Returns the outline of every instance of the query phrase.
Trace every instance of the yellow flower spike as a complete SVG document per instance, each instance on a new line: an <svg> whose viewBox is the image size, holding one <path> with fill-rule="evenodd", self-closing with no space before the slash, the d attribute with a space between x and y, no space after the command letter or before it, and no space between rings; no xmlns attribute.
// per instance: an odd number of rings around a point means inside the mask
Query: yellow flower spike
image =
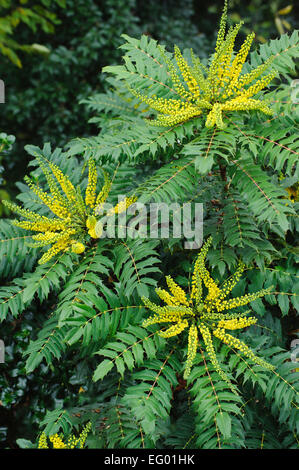
<svg viewBox="0 0 299 470"><path fill-rule="evenodd" d="M272 111L271 110L266 104L267 103L262 103L257 100L254 99L244 98L241 96L233 100L229 101L221 106L221 110L224 111L228 111L249 110L260 110L264 112L264 114L272 115Z"/></svg>
<svg viewBox="0 0 299 470"><path fill-rule="evenodd" d="M52 257L56 256L59 252L64 251L66 251L69 247L70 242L69 241L69 236L64 236L66 237L62 238L58 241L42 256L38 262L38 264L43 264L49 261Z"/></svg>
<svg viewBox="0 0 299 470"><path fill-rule="evenodd" d="M207 302L216 299L220 294L220 290L216 282L212 278L209 273L204 264L204 261L209 247L212 241L211 236L203 247L196 261L196 265L195 270L198 274L209 292L206 298Z"/></svg>
<svg viewBox="0 0 299 470"><path fill-rule="evenodd" d="M45 176L51 193L54 198L54 199L58 200L61 204L65 206L66 205L66 201L65 197L61 195L61 194L54 178L50 170L46 165L47 160L43 159L42 157L37 155L36 158L39 163L40 167L42 170Z"/></svg>
<svg viewBox="0 0 299 470"><path fill-rule="evenodd" d="M248 98L256 94L268 85L275 77L277 75L275 70L270 73L262 78L242 93L240 91L240 97Z"/></svg>
<svg viewBox="0 0 299 470"><path fill-rule="evenodd" d="M257 318L253 317L250 317L246 318L238 318L227 320L220 320L218 324L218 328L228 329L230 330L241 329L252 325L256 323L257 322Z"/></svg>
<svg viewBox="0 0 299 470"><path fill-rule="evenodd" d="M86 441L88 435L91 430L91 422L88 422L86 426L84 428L79 437L78 444L79 442L79 448L83 448Z"/></svg>
<svg viewBox="0 0 299 470"><path fill-rule="evenodd" d="M227 36L226 43L221 54L221 56L217 57L217 62L219 63L218 68L216 65L216 71L217 79L216 83L219 90L217 94L219 97L221 88L226 87L226 85L230 80L230 72L232 67L231 64L232 56L236 37L240 29L244 22L241 22L231 29Z"/></svg>
<svg viewBox="0 0 299 470"><path fill-rule="evenodd" d="M16 204L10 201L3 200L3 202L11 211L16 213L26 218L32 222L34 222L39 221L44 219L43 216L39 216L39 215L27 209L24 209L19 206Z"/></svg>
<svg viewBox="0 0 299 470"><path fill-rule="evenodd" d="M97 174L95 164L91 159L89 163L89 176L86 191L86 204L81 194L80 185L76 189L67 176L55 165L44 158L37 156L38 161L49 185L50 192L47 192L32 182L30 178L24 177L31 190L52 213L53 217L47 217L21 207L9 201L3 203L11 210L27 220L16 220L12 222L15 226L38 233L31 235L33 242L32 246L38 248L50 246L46 252L42 255L38 262L40 264L46 263L59 253L69 251L80 254L86 250L85 242L90 240L87 235L94 239L100 238L104 228L95 216L95 203L104 201L107 197L112 183L107 173L104 172L105 180L101 191L96 198L96 192ZM131 205L138 198L128 197L112 211L120 212ZM58 182L61 188L58 190Z"/></svg>
<svg viewBox="0 0 299 470"><path fill-rule="evenodd" d="M238 81L235 85L235 90L240 89L251 83L259 77L264 72L269 68L272 63L274 59L274 56L272 56L262 64L257 67L257 68L246 74L240 76ZM240 91L236 93L243 93Z"/></svg>
<svg viewBox="0 0 299 470"><path fill-rule="evenodd" d="M269 289L263 289L255 293L249 294L243 295L245 296L235 298L228 300L215 299L212 305L218 311L216 312L221 312L225 310L230 310L241 306L246 305L251 302L270 293L271 289L272 288L267 288Z"/></svg>
<svg viewBox="0 0 299 470"><path fill-rule="evenodd" d="M221 291L218 286L214 283L206 283L206 287L208 287L208 294L206 297L206 302L212 301L218 298L219 298Z"/></svg>
<svg viewBox="0 0 299 470"><path fill-rule="evenodd" d="M68 447L66 445L58 435L59 434L56 434L51 436L50 435L49 439L53 446L53 449L63 449Z"/></svg>
<svg viewBox="0 0 299 470"><path fill-rule="evenodd" d="M51 211L61 219L66 218L69 214L69 213L66 207L58 200L51 195L43 191L26 176L25 175L24 179L28 186L39 198Z"/></svg>
<svg viewBox="0 0 299 470"><path fill-rule="evenodd" d="M52 449L71 449L78 448L82 449L84 446L89 433L91 430L91 422L88 422L83 429L78 438L74 435L69 436L65 443L62 435L58 435L57 433L53 435L49 436L49 440L52 444ZM47 437L45 433L42 433L38 441L38 449L50 449L47 441Z"/></svg>
<svg viewBox="0 0 299 470"><path fill-rule="evenodd" d="M204 74L206 74L207 70L205 66L201 63L200 59L196 56L195 55L192 49L190 49L191 58L192 62L192 73L197 82L200 89L203 94L206 98L207 101L206 104L209 103L208 99L210 96L210 85L205 78Z"/></svg>
<svg viewBox="0 0 299 470"><path fill-rule="evenodd" d="M89 216L88 215L86 222L86 227L89 229L94 229L97 222L97 220L95 216L93 215Z"/></svg>
<svg viewBox="0 0 299 470"><path fill-rule="evenodd" d="M154 95L149 97L129 87L134 96L157 112L157 117L148 121L152 125L168 127L188 121L203 114L206 115L206 127L210 128L214 127L222 129L226 126L223 117L223 112L246 111L258 110L268 115L272 114L271 109L261 100L252 98L269 84L275 76L274 71L263 77L259 78L270 66L274 56L247 74L242 75L242 70L249 53L254 37L254 33L249 33L236 55L234 51L235 41L243 22L231 27L226 33L227 11L227 2L225 2L215 47L215 52L209 62L209 68L204 67L191 49L191 66L183 56L179 48L175 46L172 60L167 56L161 47L160 50L172 82L173 97L165 98Z"/></svg>
<svg viewBox="0 0 299 470"><path fill-rule="evenodd" d="M222 287L218 297L220 299L224 299L229 294L240 279L245 267L244 263L240 262L238 268L232 277L225 281Z"/></svg>
<svg viewBox="0 0 299 470"><path fill-rule="evenodd" d="M192 288L190 296L190 301L195 300L195 305L200 305L202 297L202 279L201 279L199 271L197 270L197 266L195 265L193 274L192 279Z"/></svg>
<svg viewBox="0 0 299 470"><path fill-rule="evenodd" d="M207 128L210 128L216 125L218 128L223 129L225 126L223 122L222 115L222 113L223 105L219 103L215 103L212 109L207 116L206 125Z"/></svg>
<svg viewBox="0 0 299 470"><path fill-rule="evenodd" d="M235 274L224 282L222 288L213 280L205 265L205 259L209 248L212 242L211 236L200 251L195 262L192 278L192 288L189 298L182 288L175 283L171 276L165 277L170 293L163 289L156 289L157 294L166 305L160 306L143 297L142 301L147 308L155 313L143 322L144 327L155 324L166 323L171 324L165 331L161 330L157 333L166 338L170 338L179 334L189 327L187 358L184 377L188 378L196 352L199 339L198 333L200 333L210 361L220 376L230 387L233 392L237 393L236 388L219 364L213 342L213 336L219 339L231 347L239 350L254 362L268 369L272 367L265 361L255 355L245 343L226 333L226 330L240 330L255 324L258 319L246 316L250 311L243 312L229 311L236 308L247 304L269 293L271 289L266 289L239 297L226 300L225 299L239 280L244 270L244 264L240 262Z"/></svg>
<svg viewBox="0 0 299 470"><path fill-rule="evenodd" d="M208 72L208 80L211 84L213 91L213 97L215 98L221 95L220 90L225 84L228 80L228 75L231 68L230 63L231 63L234 46L236 37L243 23L242 22L230 28L225 39L218 52L215 54Z"/></svg>
<svg viewBox="0 0 299 470"><path fill-rule="evenodd" d="M226 333L224 328L218 328L213 331L213 334L217 337L224 343L233 348L240 350L240 352L250 359L255 363L266 369L273 370L274 366L268 363L254 354L252 351L245 343L231 335Z"/></svg>
<svg viewBox="0 0 299 470"><path fill-rule="evenodd" d="M201 303L202 293L202 273L201 273L204 260L207 254L209 248L212 242L212 238L210 236L209 238L202 247L200 252L195 262L194 269L192 277L192 284L191 299L195 299L198 306Z"/></svg>
<svg viewBox="0 0 299 470"><path fill-rule="evenodd" d="M219 375L230 387L233 392L236 393L236 389L234 385L233 385L228 377L222 369L217 358L213 343L212 336L210 330L206 325L201 323L199 326L199 328L203 338L209 358L216 371L217 371Z"/></svg>
<svg viewBox="0 0 299 470"><path fill-rule="evenodd" d="M217 35L216 46L216 53L218 52L222 45L224 41L225 35L226 26L227 18L228 3L227 0L225 0L224 5L222 16L221 15L219 30Z"/></svg>
<svg viewBox="0 0 299 470"><path fill-rule="evenodd" d="M178 335L179 334L185 329L188 327L188 321L186 320L182 320L173 325L166 330L164 331L160 331L159 334L162 337L167 338Z"/></svg>
<svg viewBox="0 0 299 470"><path fill-rule="evenodd" d="M100 213L103 204L106 200L110 191L112 184L112 182L107 172L105 170L104 172L104 184L101 190L96 199L94 212L96 215Z"/></svg>
<svg viewBox="0 0 299 470"><path fill-rule="evenodd" d="M96 200L96 194L97 176L97 172L95 163L93 159L90 159L88 162L89 169L88 180L88 184L86 189L85 198L85 202L86 206L90 206L92 208L94 207Z"/></svg>
<svg viewBox="0 0 299 470"><path fill-rule="evenodd" d="M37 243L34 244L35 247L40 246L40 247L43 246L54 243L54 242L58 241L61 237L61 233L57 232L53 232L47 231L45 233L41 233L32 236L32 239L36 241Z"/></svg>
<svg viewBox="0 0 299 470"><path fill-rule="evenodd" d="M173 87L176 91L178 95L184 99L188 100L188 99L192 98L192 93L186 89L186 88L181 81L181 79L177 70L174 64L166 55L162 47L159 47L161 54L164 59L164 60L168 67L169 73L170 76L173 83ZM156 101L163 103L161 102L167 103L167 100L159 101L162 99L160 98ZM179 49L177 47L177 53L180 53ZM169 104L170 103L174 100L168 100ZM176 60L177 64L178 66L178 60L177 62ZM160 111L163 112L163 110Z"/></svg>
<svg viewBox="0 0 299 470"><path fill-rule="evenodd" d="M28 230L46 232L46 231L53 232L57 231L58 230L63 230L65 227L65 221L61 221L56 219L51 219L44 217L35 222L25 221L18 221L16 220L12 222L15 226Z"/></svg>
<svg viewBox="0 0 299 470"><path fill-rule="evenodd" d="M71 202L76 201L76 191L73 185L67 176L62 173L58 166L50 162L48 162L48 164L53 173L60 185L63 191L66 196Z"/></svg>
<svg viewBox="0 0 299 470"><path fill-rule="evenodd" d="M88 229L88 233L92 238L96 239L101 237L103 230L103 225L97 220L95 216L92 215L88 217L86 222L86 226Z"/></svg>

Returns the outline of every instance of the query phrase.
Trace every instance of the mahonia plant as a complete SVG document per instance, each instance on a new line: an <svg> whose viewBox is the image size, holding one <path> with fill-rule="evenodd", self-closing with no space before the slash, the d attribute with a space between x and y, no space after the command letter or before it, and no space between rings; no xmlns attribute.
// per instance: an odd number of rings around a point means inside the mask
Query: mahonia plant
<svg viewBox="0 0 299 470"><path fill-rule="evenodd" d="M73 449L77 448L81 449L84 448L85 443L89 433L91 429L91 424L89 421L83 429L79 436L72 435L66 439L65 439L63 435L57 433L49 436L49 440L53 447L49 447L47 435L43 432L40 436L38 442L38 449L50 449L48 448L57 449Z"/></svg>
<svg viewBox="0 0 299 470"><path fill-rule="evenodd" d="M22 221L14 220L13 225L28 230L41 232L31 237L35 242L32 247L41 247L52 245L40 259L39 264L45 263L60 252L70 251L79 254L85 251L88 236L92 239L97 239L101 237L103 226L96 216L101 214L104 203L108 197L112 182L108 174L104 170L104 183L101 190L97 195L97 182L98 176L95 162L92 158L88 162L89 169L87 186L84 199L79 188L75 188L68 176L61 171L58 166L37 155L36 157L46 178L51 193L44 191L26 175L25 180L31 190L50 210L54 216L53 218L40 215L27 209L22 208L16 204L5 200L5 205L12 211L17 213L27 219ZM130 197L125 199L109 210L107 217L122 212L134 202L136 198Z"/></svg>
<svg viewBox="0 0 299 470"><path fill-rule="evenodd" d="M199 334L201 335L211 362L221 377L234 389L233 385L221 368L214 349L212 336L216 337L233 349L236 349L261 367L272 370L273 366L257 356L253 352L244 342L230 334L225 330L236 330L245 328L256 323L258 318L245 316L248 312L237 312L233 310L245 305L269 293L271 289L263 289L254 293L230 299L226 299L229 294L240 278L245 266L241 262L234 275L227 280L220 288L210 275L204 263L212 238L210 237L202 248L195 262L192 280L192 288L189 298L181 287L169 276L165 277L170 292L159 288L155 290L158 295L167 305L160 307L146 298L142 298L145 305L156 314L143 322L144 327L158 323L175 323L164 331L160 331L159 335L165 338L177 335L189 327L188 344L188 351L184 375L186 379L190 374L190 370L198 348ZM207 295L203 299L203 284L207 290Z"/></svg>
<svg viewBox="0 0 299 470"><path fill-rule="evenodd" d="M251 33L247 36L238 53L234 55L234 46L237 35L243 23L243 21L229 29L226 34L227 8L226 0L221 20L217 38L215 52L210 61L209 67L204 66L191 50L192 66L190 66L178 47L174 47L174 56L177 66L161 51L168 66L168 70L173 84L173 98L163 98L155 96L149 97L130 87L131 92L143 102L159 113L157 119L148 121L155 125L169 126L187 121L204 113L208 113L205 124L207 128L213 127L224 128L223 113L231 111L243 111L258 110L268 115L273 113L267 104L261 100L252 98L255 95L269 84L276 74L274 70L257 80L270 67L273 57L247 74L242 74L242 69L251 47L255 34Z"/></svg>

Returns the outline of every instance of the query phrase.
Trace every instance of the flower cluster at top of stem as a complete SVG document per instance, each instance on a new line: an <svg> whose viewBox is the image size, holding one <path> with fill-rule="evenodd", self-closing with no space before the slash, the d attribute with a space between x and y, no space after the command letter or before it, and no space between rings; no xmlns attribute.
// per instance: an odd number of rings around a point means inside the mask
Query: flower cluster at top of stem
<svg viewBox="0 0 299 470"><path fill-rule="evenodd" d="M39 260L39 264L45 263L58 253L62 251L71 251L79 254L85 251L86 234L93 238L98 238L99 235L95 231L95 227L97 220L94 215L94 211L96 206L104 201L108 195L111 183L109 177L105 174L105 182L100 193L96 197L97 172L94 161L90 159L88 163L89 167L88 182L85 193L84 199L79 188L76 189L68 177L60 170L58 166L38 156L37 157L39 164L46 178L49 189L49 193L44 191L28 177L24 178L32 192L36 194L43 204L49 208L54 217L48 217L40 215L30 210L24 209L13 203L7 203L7 206L13 211L17 213L27 220L17 221L16 219L13 224L24 229L40 232L32 237L35 243L32 245L36 247L51 246Z"/></svg>
<svg viewBox="0 0 299 470"><path fill-rule="evenodd" d="M276 73L272 71L258 80L261 75L268 69L273 59L273 57L247 74L241 74L245 62L254 38L254 32L247 36L238 53L234 54L234 46L237 35L243 22L231 27L226 34L227 10L227 1L226 1L220 23L215 52L210 60L210 67L205 67L197 57L191 52L192 66L190 66L176 45L174 49L174 56L176 65L161 51L164 56L173 85L174 98L166 98L154 96L150 97L130 88L131 92L142 101L158 112L157 120L149 121L155 125L170 126L187 121L192 118L200 116L203 112L207 113L205 127L215 127L224 128L223 112L259 110L271 116L272 112L266 103L252 97L266 87L274 77Z"/></svg>
<svg viewBox="0 0 299 470"><path fill-rule="evenodd" d="M287 187L286 190L288 194L288 198L294 203L299 201L299 182L296 182L295 184L290 187Z"/></svg>
<svg viewBox="0 0 299 470"><path fill-rule="evenodd" d="M56 434L49 436L49 440L53 446L49 448L47 437L45 433L42 433L38 441L38 449L47 449L51 448L56 449L71 449L78 448L82 449L84 447L88 434L91 429L91 423L89 422L83 429L78 438L72 434L64 443L63 436Z"/></svg>
<svg viewBox="0 0 299 470"><path fill-rule="evenodd" d="M189 376L192 364L196 354L200 335L203 340L207 353L214 367L222 378L234 389L234 387L222 369L217 359L213 343L213 335L233 349L237 349L256 364L268 369L273 369L273 366L257 356L253 352L245 343L228 333L227 330L238 330L254 324L258 320L254 317L246 317L248 311L242 313L231 310L245 305L269 293L270 289L264 289L257 292L229 299L227 297L239 280L245 267L241 262L234 275L227 279L220 288L213 279L205 265L205 259L212 241L210 237L202 248L195 262L192 278L192 291L187 295L181 287L177 285L171 277L167 275L166 280L169 291L159 288L155 290L158 296L165 302L166 306L160 306L152 302L147 298L143 298L144 305L155 313L143 322L143 327L159 323L173 323L165 330L160 330L159 335L163 337L169 337L177 335L189 327L188 346L187 358L184 375L185 379Z"/></svg>
<svg viewBox="0 0 299 470"><path fill-rule="evenodd" d="M78 254L85 252L88 236L94 239L101 238L102 227L96 216L101 212L101 208L108 197L112 182L108 174L104 170L104 183L101 190L97 195L97 186L98 174L94 160L90 159L88 163L89 170L88 175L88 182L85 192L85 199L82 195L79 187L75 188L69 178L56 165L42 157L36 156L48 183L49 192L44 191L27 176L25 180L32 191L50 210L54 217L47 217L23 208L12 202L4 201L7 207L27 220L13 221L14 225L24 229L39 232L38 234L32 236L34 247L40 247L51 246L40 259L39 264L45 263L60 252L71 251ZM137 198L124 198L126 199L111 209L109 215L120 212L134 202Z"/></svg>

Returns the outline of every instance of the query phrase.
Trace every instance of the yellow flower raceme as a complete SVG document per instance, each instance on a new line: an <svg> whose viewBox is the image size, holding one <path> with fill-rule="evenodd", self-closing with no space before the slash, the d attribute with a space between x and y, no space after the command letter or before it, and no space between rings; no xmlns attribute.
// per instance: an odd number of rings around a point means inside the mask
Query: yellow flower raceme
<svg viewBox="0 0 299 470"><path fill-rule="evenodd" d="M227 1L224 10L221 18L215 51L208 68L204 67L199 58L195 57L191 50L192 66L188 63L177 46L174 47L174 63L166 56L161 47L161 52L164 57L173 85L173 97L166 98L155 96L147 96L132 88L129 89L138 99L145 103L151 108L158 112L157 118L148 122L155 125L170 126L187 121L204 113L207 114L205 126L224 128L223 113L225 112L258 110L268 115L273 113L266 103L252 97L268 85L275 76L275 71L271 71L267 75L261 76L270 66L273 58L269 59L263 64L245 75L241 73L254 39L254 32L247 36L238 53L234 54L234 48L236 37L243 23L242 22L229 29L226 34L227 10Z"/></svg>
<svg viewBox="0 0 299 470"><path fill-rule="evenodd" d="M107 213L107 216L112 216L115 214L119 214L123 212L134 203L137 201L137 197L133 196L131 197L126 197L121 201L114 207L110 209Z"/></svg>
<svg viewBox="0 0 299 470"><path fill-rule="evenodd" d="M232 348L238 350L255 363L270 370L274 367L257 356L253 352L246 344L237 338L227 333L227 330L239 330L255 324L257 320L255 317L247 317L247 312L234 311L235 308L245 305L269 293L270 289L264 289L255 293L235 298L226 299L240 278L245 266L241 262L234 275L225 281L221 287L212 278L205 265L205 258L213 239L209 238L202 248L195 262L192 278L192 287L190 297L179 287L171 277L167 276L166 280L170 292L160 288L156 289L158 296L165 302L166 306L160 306L152 302L148 298L143 298L144 305L155 313L143 322L144 327L154 324L169 323L173 325L158 333L165 338L177 335L189 327L187 360L184 374L185 378L189 376L192 364L197 350L199 338L201 336L210 360L218 373L231 387L235 391L234 386L221 368L217 358L213 343L213 336L219 339ZM207 294L204 295L204 288Z"/></svg>
<svg viewBox="0 0 299 470"><path fill-rule="evenodd" d="M95 215L99 215L101 212L102 207L108 196L112 185L112 182L109 176L106 171L103 171L104 175L104 184L101 190L96 199L95 208Z"/></svg>
<svg viewBox="0 0 299 470"><path fill-rule="evenodd" d="M188 306L189 302L183 289L175 283L175 281L170 277L172 276L167 276L166 279L167 284L169 289L176 301L178 305L182 304Z"/></svg>
<svg viewBox="0 0 299 470"><path fill-rule="evenodd" d="M85 251L85 247L82 243L78 242L75 241L72 245L72 252L79 254L83 253Z"/></svg>
<svg viewBox="0 0 299 470"><path fill-rule="evenodd" d="M72 434L64 443L63 436L56 434L49 436L49 440L52 445L52 449L66 449L83 448L85 444L88 435L91 429L91 423L89 422L83 429L78 438ZM47 437L45 433L42 433L38 441L38 449L49 449Z"/></svg>
<svg viewBox="0 0 299 470"><path fill-rule="evenodd" d="M92 159L88 163L89 169L87 186L84 200L80 192L80 188L76 189L68 177L55 165L43 157L37 156L41 168L46 178L49 188L49 192L44 191L27 176L25 179L30 189L51 212L53 217L42 216L32 211L23 208L7 200L6 204L10 209L21 216L26 220L14 221L13 224L24 229L39 232L32 237L34 247L50 247L39 260L39 264L45 263L60 252L71 251L78 254L85 252L87 234L93 239L101 237L100 230L95 230L98 221L95 216L98 203L103 203L107 197L112 183L106 172L104 174L105 181L102 189L97 197L96 190L98 176L95 163Z"/></svg>
<svg viewBox="0 0 299 470"><path fill-rule="evenodd" d="M286 188L286 190L288 194L289 199L293 202L298 202L299 200L299 182L296 182L295 184L290 187Z"/></svg>
<svg viewBox="0 0 299 470"><path fill-rule="evenodd" d="M54 449L62 449L67 447L59 436L60 435L56 434L51 436L50 435L49 439L52 444Z"/></svg>
<svg viewBox="0 0 299 470"><path fill-rule="evenodd" d="M32 237L34 247L43 247L50 246L40 259L39 264L45 263L61 252L69 251L80 254L85 251L88 238L97 239L101 237L103 230L103 225L97 217L101 214L102 208L109 194L112 182L107 172L103 170L104 176L104 183L101 190L97 195L97 187L98 175L95 163L91 158L88 162L88 181L85 193L85 198L82 197L79 186L76 190L68 177L56 166L42 157L37 156L41 168L46 178L49 188L49 192L45 192L29 178L25 177L26 182L31 190L52 213L53 217L42 216L32 211L23 208L9 201L4 202L11 210L27 220L15 220L13 224L24 229L39 232ZM108 211L108 217L123 212L136 201L136 196L127 197Z"/></svg>
<svg viewBox="0 0 299 470"><path fill-rule="evenodd" d="M185 376L189 376L191 371L191 367L195 358L198 347L198 330L195 324L192 324L189 329L188 342L188 349L186 365L185 370Z"/></svg>

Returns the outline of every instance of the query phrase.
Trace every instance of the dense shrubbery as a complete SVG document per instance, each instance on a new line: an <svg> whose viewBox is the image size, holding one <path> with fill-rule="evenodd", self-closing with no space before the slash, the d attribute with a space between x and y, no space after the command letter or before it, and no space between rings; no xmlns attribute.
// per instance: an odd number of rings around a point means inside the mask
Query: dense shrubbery
<svg viewBox="0 0 299 470"><path fill-rule="evenodd" d="M54 50L45 61L35 56L22 57L24 73L30 69L26 81L8 67L8 82L15 94L5 106L6 114L0 125L8 134L15 134L20 146L11 147L14 138L2 133L1 150L12 156L5 169L14 171L21 157L30 163L30 177L18 185L17 205L10 202L3 204L21 217L14 223L1 219L1 335L6 345L6 360L0 380L0 446L14 447L16 437L21 447L37 446L37 437L42 431L62 448L68 436L90 422L92 429L85 444L89 447L240 448L291 448L297 446L298 375L290 358L290 341L295 338L298 282L296 239L298 198L298 116L291 95L291 80L296 76L294 59L298 56L298 31L259 45L248 55L253 37L244 37L235 25L225 37L225 14L220 25L215 55L209 57L217 37L206 21L200 22L192 2L149 2L141 9L138 1L124 2L106 0L100 9L95 2L71 2L63 14L56 12L63 25L51 40L42 34L37 40ZM183 239L103 238L99 207L106 202L112 203L106 218L121 217L123 211L136 203L158 202L183 204L201 202L204 208L204 239L208 241L202 250L185 250ZM275 36L275 25L270 16L284 16L276 4L261 28L258 39ZM251 11L235 1L233 8L246 15ZM263 12L255 1L251 2L258 20ZM30 139L26 160L20 147ZM43 433L39 446L48 445ZM91 137L93 123L99 130ZM19 38L25 44L27 32ZM98 75L104 65L106 74ZM92 111L91 125L86 124Z"/></svg>
<svg viewBox="0 0 299 470"><path fill-rule="evenodd" d="M0 130L16 136L16 143L10 157L5 163L6 174L10 190L14 189L14 183L20 179L26 171L28 160L23 150L25 144L40 144L50 141L53 145L65 145L70 138L90 134L92 127L88 123L89 114L86 108L80 104L80 100L89 97L95 90L102 91L107 86L100 72L102 67L120 61L121 51L117 48L121 43L121 34L125 33L135 37L147 34L170 47L176 44L181 48L190 47L201 57L206 57L212 50L215 33L214 26L223 1L207 2L198 2L177 0L151 1L146 2L135 0L126 1L114 0L103 0L100 5L93 0L69 0L65 9L60 6L63 2L52 5L51 11L61 23L55 25L55 34L48 34L39 29L33 33L30 29L20 24L14 31L14 38L18 44L41 44L49 49L50 54L44 55L19 53L22 63L22 71L17 74L14 65L5 58L0 63L0 76L5 82L9 98L5 106L5 111L0 118ZM254 27L258 35L256 42L274 37L278 34L274 16L284 5L282 0L268 4L259 0L244 3L239 0L232 2L232 24L241 18L245 20L243 35ZM281 17L289 21L292 28L296 27L293 11Z"/></svg>

